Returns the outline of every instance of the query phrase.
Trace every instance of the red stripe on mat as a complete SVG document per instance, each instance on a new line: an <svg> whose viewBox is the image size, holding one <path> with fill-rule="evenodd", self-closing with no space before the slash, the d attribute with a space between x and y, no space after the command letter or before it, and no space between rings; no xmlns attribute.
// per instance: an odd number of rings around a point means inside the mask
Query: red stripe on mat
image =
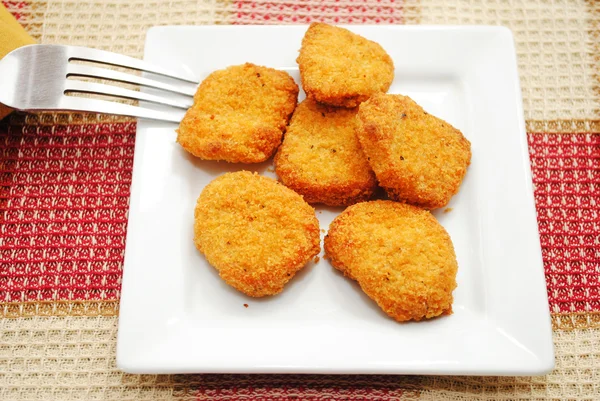
<svg viewBox="0 0 600 401"><path fill-rule="evenodd" d="M342 2L331 0L327 0L320 2L309 0L288 1L282 0L265 3L246 0L234 1L234 24L304 24L318 21L336 24L403 24L405 20L403 13L405 0L346 0Z"/></svg>
<svg viewBox="0 0 600 401"><path fill-rule="evenodd" d="M22 14L14 10L17 10L25 8L30 3L23 1L13 1L1 0L2 4L8 9L12 11L11 12L15 18L16 20L20 20L22 18Z"/></svg>
<svg viewBox="0 0 600 401"><path fill-rule="evenodd" d="M566 313L600 311L600 135L582 134L561 135L549 134L529 134L529 143L539 227L550 304L552 313Z"/></svg>
<svg viewBox="0 0 600 401"><path fill-rule="evenodd" d="M0 125L0 154L2 165L0 179L0 302L20 302L62 300L117 300L119 296L125 240L136 124L60 125L54 126Z"/></svg>
<svg viewBox="0 0 600 401"><path fill-rule="evenodd" d="M227 401L240 399L257 400L310 400L314 401L337 400L362 400L385 401L407 399L415 399L415 381L404 377L395 375L288 375L273 374L269 375L226 374L222 375L206 374L192 376L193 387L201 389L196 392L197 400L218 400Z"/></svg>
<svg viewBox="0 0 600 401"><path fill-rule="evenodd" d="M55 125L9 125L6 121L0 124L0 274L0 303L60 300L117 300L119 296L135 135L135 124ZM600 196L600 135L579 134L563 135L530 134L528 138L532 163L538 219L551 309L555 313L600 311Z"/></svg>

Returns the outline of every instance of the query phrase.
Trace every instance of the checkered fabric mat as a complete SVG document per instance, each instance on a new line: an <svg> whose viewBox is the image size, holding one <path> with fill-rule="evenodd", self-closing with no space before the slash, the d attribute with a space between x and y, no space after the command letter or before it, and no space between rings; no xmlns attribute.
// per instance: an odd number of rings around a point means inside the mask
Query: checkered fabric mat
<svg viewBox="0 0 600 401"><path fill-rule="evenodd" d="M13 114L0 122L0 368L0 400L178 400L187 399L244 400L386 400L409 399L438 400L600 400L600 3L593 0L388 0L260 1L204 0L190 1L92 0L2 1L33 37L42 43L84 45L141 57L146 29L161 24L281 24L320 21L343 24L484 24L508 26L515 35L525 112L539 226L554 333L557 369L544 377L330 376L322 375L135 375L121 373L115 366L116 331L136 124L130 120L91 114Z"/></svg>

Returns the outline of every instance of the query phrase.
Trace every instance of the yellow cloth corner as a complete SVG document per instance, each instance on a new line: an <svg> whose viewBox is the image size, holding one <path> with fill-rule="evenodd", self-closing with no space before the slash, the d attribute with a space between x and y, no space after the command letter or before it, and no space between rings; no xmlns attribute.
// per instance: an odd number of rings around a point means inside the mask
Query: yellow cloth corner
<svg viewBox="0 0 600 401"><path fill-rule="evenodd" d="M11 51L22 46L35 43L35 42L27 33L11 14L7 10L0 2L0 58L1 58ZM0 103L0 119L9 114L11 110Z"/></svg>

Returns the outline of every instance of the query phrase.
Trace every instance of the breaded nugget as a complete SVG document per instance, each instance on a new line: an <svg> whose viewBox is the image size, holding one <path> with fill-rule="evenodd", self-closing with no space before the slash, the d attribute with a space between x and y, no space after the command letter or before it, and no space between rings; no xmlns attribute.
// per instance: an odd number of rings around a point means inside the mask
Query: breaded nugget
<svg viewBox="0 0 600 401"><path fill-rule="evenodd" d="M411 205L382 200L361 203L351 206L334 219L329 228L324 244L326 256L330 258L332 265L350 278L357 281L364 292L372 299L390 316L398 321L419 320L452 313L453 291L456 287L457 262L452 242L448 234L430 212Z"/></svg>
<svg viewBox="0 0 600 401"><path fill-rule="evenodd" d="M306 99L296 108L282 143L275 157L275 169L282 182L287 186L303 196L308 203L322 203L332 206L348 205L369 199L377 187L375 176L364 155L355 134L357 109L336 108L319 104L311 99Z"/></svg>
<svg viewBox="0 0 600 401"><path fill-rule="evenodd" d="M194 98L194 104L187 112L179 127L177 140L187 151L200 158L208 160L222 160L230 162L255 163L264 161L271 157L281 142L283 132L296 105L299 89L293 79L285 72L247 63L213 72L200 85Z"/></svg>
<svg viewBox="0 0 600 401"><path fill-rule="evenodd" d="M308 29L302 41L298 61L303 88L307 96L325 104L351 108L357 106L375 93L388 91L394 77L394 66L391 58L380 45L351 32L346 29L322 23L312 23Z"/></svg>
<svg viewBox="0 0 600 401"><path fill-rule="evenodd" d="M425 112L418 104L408 97L400 95L377 94L360 106L358 114L359 125L356 133L381 186L385 188L391 199L410 203L429 209L439 208L447 205L451 197L457 193L471 160L471 145L461 132L446 122Z"/></svg>
<svg viewBox="0 0 600 401"><path fill-rule="evenodd" d="M314 209L303 200L301 196L272 179L245 171L223 174L205 187L198 199L195 210L194 242L199 251L205 255L208 262L218 270L222 279L236 289L252 297L258 297L277 294L282 291L285 284L312 258L320 252L319 223L315 215Z"/></svg>

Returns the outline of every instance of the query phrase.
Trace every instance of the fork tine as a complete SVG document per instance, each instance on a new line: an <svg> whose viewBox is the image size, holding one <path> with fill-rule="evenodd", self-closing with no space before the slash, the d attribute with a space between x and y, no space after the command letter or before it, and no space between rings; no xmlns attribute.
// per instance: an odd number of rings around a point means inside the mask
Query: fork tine
<svg viewBox="0 0 600 401"><path fill-rule="evenodd" d="M189 96L194 96L195 92L195 85L189 84L181 85L169 84L148 78L138 76L108 69L78 64L69 64L67 67L67 76L76 76L106 79L121 82L135 84L143 86L166 90L167 91Z"/></svg>
<svg viewBox="0 0 600 401"><path fill-rule="evenodd" d="M187 82L198 84L198 80L190 76L184 76L150 64L138 59L107 51L75 46L61 46L67 49L69 60L76 60L89 61L116 66L125 67L137 70L149 72Z"/></svg>
<svg viewBox="0 0 600 401"><path fill-rule="evenodd" d="M110 114L133 117L137 117L141 118L179 123L183 118L186 111L174 109L167 111L154 110L149 108L124 104L110 101L77 97L63 96L60 101L60 105L57 109L68 111L88 112Z"/></svg>
<svg viewBox="0 0 600 401"><path fill-rule="evenodd" d="M164 97L154 95L142 92L127 89L110 85L90 82L86 82L74 80L67 80L65 87L65 92L69 92L88 93L114 96L122 98L140 100L186 109L192 106L192 102L190 98L185 98L180 101L170 100Z"/></svg>

